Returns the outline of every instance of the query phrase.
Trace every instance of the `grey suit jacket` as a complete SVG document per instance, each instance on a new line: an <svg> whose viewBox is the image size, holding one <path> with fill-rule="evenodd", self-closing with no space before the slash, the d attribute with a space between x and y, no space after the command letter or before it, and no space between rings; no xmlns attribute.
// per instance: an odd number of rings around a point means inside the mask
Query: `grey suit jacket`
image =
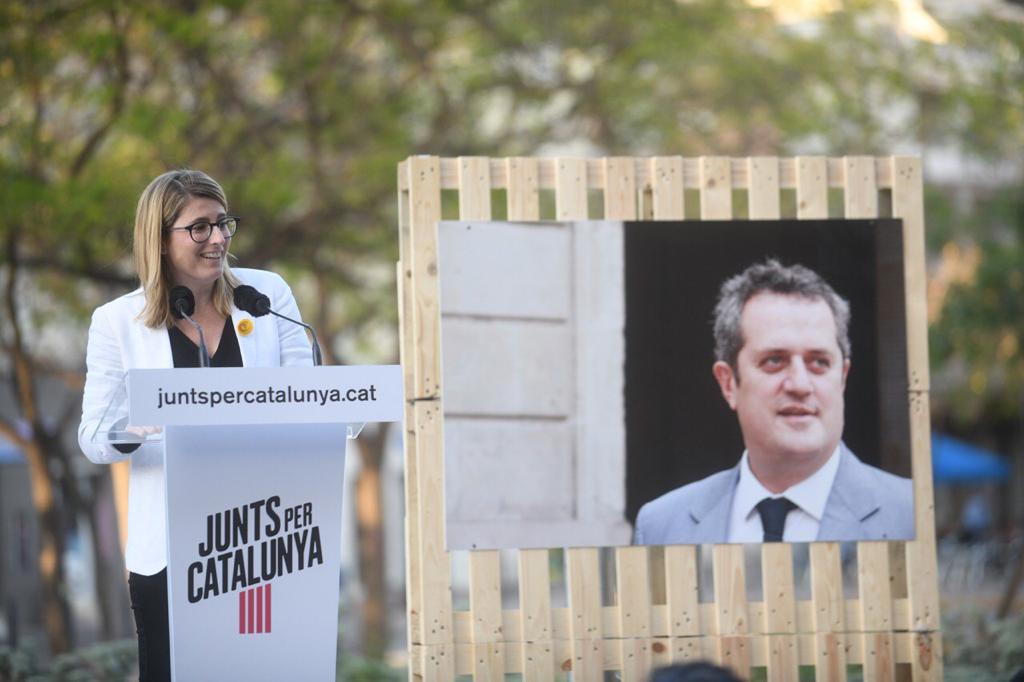
<svg viewBox="0 0 1024 682"><path fill-rule="evenodd" d="M839 465L819 528L817 541L904 540L913 539L915 532L912 481L882 471L859 460L845 445L841 445ZM675 489L644 505L638 514L633 542L637 545L704 544L727 542L729 519L734 493L739 477L739 465L731 469L714 474L700 481Z"/></svg>

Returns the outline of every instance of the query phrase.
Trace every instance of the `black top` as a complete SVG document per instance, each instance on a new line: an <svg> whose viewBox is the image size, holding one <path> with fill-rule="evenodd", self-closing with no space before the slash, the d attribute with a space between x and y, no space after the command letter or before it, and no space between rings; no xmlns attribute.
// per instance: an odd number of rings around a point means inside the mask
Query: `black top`
<svg viewBox="0 0 1024 682"><path fill-rule="evenodd" d="M231 316L225 318L225 324L217 351L210 358L210 367L242 367L243 365L238 339L235 332ZM189 339L181 330L175 326L168 329L174 368L199 368L198 346Z"/></svg>

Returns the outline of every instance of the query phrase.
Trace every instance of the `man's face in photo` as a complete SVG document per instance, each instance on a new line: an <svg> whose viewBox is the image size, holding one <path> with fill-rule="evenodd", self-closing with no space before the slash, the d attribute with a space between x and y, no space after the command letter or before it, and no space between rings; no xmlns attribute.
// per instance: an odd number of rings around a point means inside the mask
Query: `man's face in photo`
<svg viewBox="0 0 1024 682"><path fill-rule="evenodd" d="M830 307L822 300L762 291L750 298L743 307L740 320L743 343L737 358L735 370L725 362L716 362L713 371L727 402L737 414L745 445L753 463L798 459L804 463L823 462L836 448L841 438L844 420L844 388L849 365L838 344L835 320Z"/></svg>

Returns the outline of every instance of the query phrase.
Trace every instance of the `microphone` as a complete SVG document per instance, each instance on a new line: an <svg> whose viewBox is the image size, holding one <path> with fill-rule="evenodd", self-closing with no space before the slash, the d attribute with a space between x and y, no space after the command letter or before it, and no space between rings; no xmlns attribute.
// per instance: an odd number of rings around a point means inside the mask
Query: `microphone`
<svg viewBox="0 0 1024 682"><path fill-rule="evenodd" d="M191 317L195 309L195 297L189 288L180 285L172 288L169 297L170 306L173 316L177 319L186 319L196 328L199 337L198 354L200 367L210 367L210 361L202 327Z"/></svg>
<svg viewBox="0 0 1024 682"><path fill-rule="evenodd" d="M260 317L272 312L269 297L261 293L253 287L249 285L241 285L234 289L233 298L236 307L256 317Z"/></svg>
<svg viewBox="0 0 1024 682"><path fill-rule="evenodd" d="M310 325L283 315L271 309L270 298L250 285L240 285L234 289L233 298L235 306L241 310L250 314L254 317L259 317L270 314L303 327L309 332L312 339L312 352L314 366L322 366L323 362L321 348L314 328Z"/></svg>

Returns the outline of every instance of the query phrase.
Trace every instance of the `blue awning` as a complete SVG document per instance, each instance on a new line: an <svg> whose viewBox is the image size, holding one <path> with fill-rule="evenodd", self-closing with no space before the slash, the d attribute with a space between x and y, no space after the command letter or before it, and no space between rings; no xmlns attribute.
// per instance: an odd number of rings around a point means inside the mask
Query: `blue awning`
<svg viewBox="0 0 1024 682"><path fill-rule="evenodd" d="M1010 476L1010 465L1006 458L998 454L952 437L932 432L932 443L933 476L937 483L982 483L1007 481Z"/></svg>
<svg viewBox="0 0 1024 682"><path fill-rule="evenodd" d="M18 447L8 439L0 434L0 463L19 462L25 461L23 455Z"/></svg>

